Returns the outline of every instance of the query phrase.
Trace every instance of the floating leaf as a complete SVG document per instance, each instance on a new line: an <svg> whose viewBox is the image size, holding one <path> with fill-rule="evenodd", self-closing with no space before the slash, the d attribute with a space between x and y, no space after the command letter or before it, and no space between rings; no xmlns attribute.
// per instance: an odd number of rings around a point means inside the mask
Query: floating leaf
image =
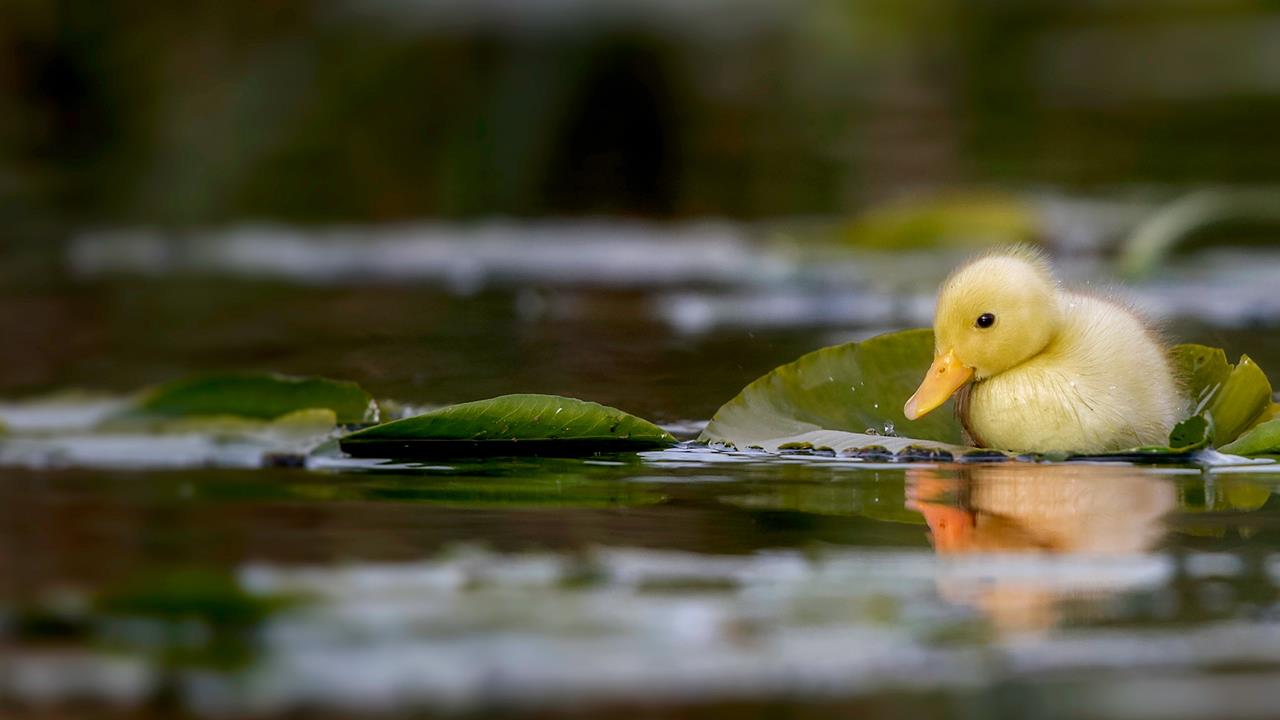
<svg viewBox="0 0 1280 720"><path fill-rule="evenodd" d="M828 449L840 453L879 445L893 453L914 446L964 453L962 428L954 416L951 402L917 421L906 420L902 407L930 366L934 348L932 331L920 329L882 335L859 343L850 343L814 351L757 379L718 410L700 437L701 441L727 445L741 449L758 448L772 452L807 443L815 449Z"/></svg>
<svg viewBox="0 0 1280 720"><path fill-rule="evenodd" d="M1223 350L1196 344L1183 344L1172 348L1171 355L1177 373L1182 382L1196 414L1205 410L1216 394L1218 390L1230 375L1232 368Z"/></svg>
<svg viewBox="0 0 1280 720"><path fill-rule="evenodd" d="M1202 415L1195 415L1178 423L1170 432L1169 449L1175 452L1184 452L1201 449L1209 445L1212 438L1212 424Z"/></svg>
<svg viewBox="0 0 1280 720"><path fill-rule="evenodd" d="M1247 431L1234 441L1219 448L1221 452L1237 455L1243 455L1280 454L1280 419L1264 422Z"/></svg>
<svg viewBox="0 0 1280 720"><path fill-rule="evenodd" d="M318 409L332 410L338 422L343 424L376 421L377 411L372 397L355 383L317 378L294 377L272 374L234 373L194 377L165 384L148 391L125 414L125 418L161 418L227 416L265 420L272 420L301 410Z"/></svg>
<svg viewBox="0 0 1280 720"><path fill-rule="evenodd" d="M1245 354L1232 371L1210 406L1209 413L1213 421L1215 445L1222 446L1234 440L1257 420L1270 405L1272 390L1269 382L1262 370Z"/></svg>
<svg viewBox="0 0 1280 720"><path fill-rule="evenodd" d="M1041 219L1030 205L1016 197L991 194L966 194L948 196L893 205L868 212L847 226L842 233L846 241L862 248L900 250L906 248L929 248L943 246L975 246L1004 245L1036 241L1040 233Z"/></svg>
<svg viewBox="0 0 1280 720"><path fill-rule="evenodd" d="M492 455L578 455L609 451L644 449L674 444L674 438L656 425L616 409L590 402L556 396L521 394L453 405L420 415L372 427L346 436L341 442L342 451L358 457L381 457L390 458Z"/></svg>
<svg viewBox="0 0 1280 720"><path fill-rule="evenodd" d="M1210 422L1213 444L1220 447L1235 440L1243 431L1269 417L1272 410L1271 385L1262 370L1246 355L1234 366L1230 364L1223 350L1200 345L1186 344L1173 348L1171 355L1195 413L1205 415Z"/></svg>
<svg viewBox="0 0 1280 720"><path fill-rule="evenodd" d="M924 328L879 336L861 343L853 343L817 350L756 380L716 413L699 440L740 448L779 452L807 450L849 455L942 457L948 454L958 459L984 459L975 448L962 446L963 434L951 408L944 407L915 422L906 421L900 408L926 372L933 354L932 332ZM1107 459L1151 462L1184 459L1204 447L1228 443L1271 410L1271 389L1263 372L1245 355L1236 367L1228 363L1222 350L1198 345L1180 345L1173 349L1172 359L1197 412L1174 427L1167 445L1144 446L1100 455L1068 454L1058 459ZM1006 457L998 451L990 451L990 460ZM1258 435L1257 441L1266 444L1265 435Z"/></svg>

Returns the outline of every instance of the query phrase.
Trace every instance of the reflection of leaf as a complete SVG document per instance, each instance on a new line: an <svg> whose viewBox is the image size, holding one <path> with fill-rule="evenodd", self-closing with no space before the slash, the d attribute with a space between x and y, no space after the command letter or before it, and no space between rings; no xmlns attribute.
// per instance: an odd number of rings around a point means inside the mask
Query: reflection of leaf
<svg viewBox="0 0 1280 720"><path fill-rule="evenodd" d="M803 483L779 483L749 494L724 497L721 501L734 506L755 510L777 510L829 516L850 516L859 515L884 522L892 522L922 525L925 520L919 512L906 507L905 484L899 480L894 482L821 484Z"/></svg>
<svg viewBox="0 0 1280 720"><path fill-rule="evenodd" d="M229 669L243 666L254 658L253 634L260 625L274 614L295 607L304 601L301 597L294 596L253 594L246 592L234 578L224 574L198 570L180 570L148 576L102 592L94 601L94 614L103 618L127 618L154 623L154 631L114 639L129 646L140 643L149 651L160 651L169 663ZM191 632L193 626L198 627L202 632Z"/></svg>
<svg viewBox="0 0 1280 720"><path fill-rule="evenodd" d="M483 478L472 477L386 476L357 484L311 484L290 486L290 493L312 500L411 503L459 509L605 508L650 505L662 502L667 497L653 487L632 483L603 481L583 475L542 473L519 477Z"/></svg>
<svg viewBox="0 0 1280 720"><path fill-rule="evenodd" d="M962 431L949 404L915 422L906 419L901 408L929 367L933 353L933 336L930 330L912 330L882 335L860 343L849 343L812 352L759 378L718 410L699 439L744 449L755 447L775 451L781 447L808 444L815 448L827 447L838 452L875 445L899 450L910 444L953 449L962 442ZM899 434L905 437L874 436L881 432Z"/></svg>
<svg viewBox="0 0 1280 720"><path fill-rule="evenodd" d="M674 438L667 432L647 421L613 408L590 402L555 396L526 394L505 396L450 406L420 415L372 427L347 436L341 440L342 451L360 457L421 457L536 454L557 455L580 455L606 451L644 449L674 444Z"/></svg>
<svg viewBox="0 0 1280 720"><path fill-rule="evenodd" d="M1178 491L1178 504L1183 512L1230 511L1253 511L1263 506L1271 495L1270 485L1257 479L1237 476L1215 476L1209 481L1198 479L1180 484Z"/></svg>
<svg viewBox="0 0 1280 720"><path fill-rule="evenodd" d="M1234 510L1251 511L1261 508L1270 497L1271 491L1268 485L1245 478L1230 477L1219 480L1219 487L1227 506Z"/></svg>
<svg viewBox="0 0 1280 720"><path fill-rule="evenodd" d="M271 374L230 374L202 376L168 383L148 391L124 414L124 418L161 418L227 416L264 420L272 420L297 411L311 409L326 409L334 411L338 423L360 423L376 419L376 407L370 395L354 383L317 378L302 378Z"/></svg>

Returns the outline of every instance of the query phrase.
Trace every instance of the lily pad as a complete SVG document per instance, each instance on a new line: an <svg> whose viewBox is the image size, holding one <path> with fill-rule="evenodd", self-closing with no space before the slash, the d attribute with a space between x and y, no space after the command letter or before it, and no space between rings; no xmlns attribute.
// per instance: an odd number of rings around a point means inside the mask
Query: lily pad
<svg viewBox="0 0 1280 720"><path fill-rule="evenodd" d="M1231 365L1222 350L1199 345L1186 344L1174 347L1172 356L1195 412L1206 416L1210 423L1213 445L1223 447L1235 440L1247 429L1270 417L1272 388L1265 373L1245 354L1235 366Z"/></svg>
<svg viewBox="0 0 1280 720"><path fill-rule="evenodd" d="M753 448L775 451L800 442L839 453L880 445L893 453L913 445L964 453L963 434L950 403L919 420L907 421L901 408L927 370L933 357L934 344L932 330L919 329L881 335L859 343L849 343L814 351L757 379L715 413L699 440L745 450Z"/></svg>
<svg viewBox="0 0 1280 720"><path fill-rule="evenodd" d="M332 410L338 423L347 424L377 421L377 407L370 395L356 383L309 377L296 377L274 374L233 373L202 376L170 382L145 392L122 416L131 419L180 418L224 416L264 420L271 420L303 410L322 409Z"/></svg>
<svg viewBox="0 0 1280 720"><path fill-rule="evenodd" d="M1176 424L1170 433L1169 444L1169 449L1175 452L1184 452L1196 450L1206 447L1212 442L1213 427L1211 422L1202 415L1195 415Z"/></svg>
<svg viewBox="0 0 1280 720"><path fill-rule="evenodd" d="M1259 418L1271 402L1272 389L1267 378L1260 368L1246 355L1242 357L1225 382L1209 409L1214 427L1214 444L1220 446L1229 443L1237 438Z"/></svg>
<svg viewBox="0 0 1280 720"><path fill-rule="evenodd" d="M1205 410L1216 395L1218 390L1230 375L1232 368L1223 350L1202 345L1192 344L1181 344L1172 349L1171 356L1177 372L1184 384L1184 388L1193 403L1194 412L1199 413Z"/></svg>
<svg viewBox="0 0 1280 720"><path fill-rule="evenodd" d="M1219 449L1225 453L1246 456L1268 454L1280 454L1280 418L1261 423L1246 432L1234 441L1223 446Z"/></svg>
<svg viewBox="0 0 1280 720"><path fill-rule="evenodd" d="M602 452L644 449L672 445L676 441L670 434L650 422L616 409L591 402L550 395L519 394L453 405L413 417L379 425L350 434L341 440L341 449L352 456L393 458L494 455L581 455Z"/></svg>
<svg viewBox="0 0 1280 720"><path fill-rule="evenodd" d="M994 194L969 193L946 196L888 206L870 211L847 226L842 234L846 242L863 248L895 250L952 246L971 247L1035 242L1041 234L1041 219L1033 207L1017 197Z"/></svg>
<svg viewBox="0 0 1280 720"><path fill-rule="evenodd" d="M859 455L871 449L892 457L910 457L915 449L922 457L952 455L956 460L975 459L976 449L964 446L963 432L952 408L945 406L917 421L906 421L901 408L929 367L934 347L931 330L923 329L886 334L867 340L818 350L761 377L719 409L700 437L700 441L737 448L781 452L799 450L830 451L840 455ZM1267 430L1260 428L1249 444L1227 445L1245 431L1268 417L1272 407L1270 384L1258 366L1245 356L1233 367L1221 349L1191 344L1174 347L1172 356L1195 413L1175 426L1166 445L1143 446L1103 455L1068 455L1059 459L1105 459L1152 462L1188 459L1194 452L1212 445L1240 454L1263 452L1277 448ZM1002 459L1005 455L996 451L990 459Z"/></svg>

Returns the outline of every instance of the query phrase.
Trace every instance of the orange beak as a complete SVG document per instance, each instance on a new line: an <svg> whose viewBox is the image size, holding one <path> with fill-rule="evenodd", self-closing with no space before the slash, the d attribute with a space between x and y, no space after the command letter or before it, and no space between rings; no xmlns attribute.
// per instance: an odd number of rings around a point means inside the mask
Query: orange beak
<svg viewBox="0 0 1280 720"><path fill-rule="evenodd" d="M941 405L963 386L973 378L974 370L960 363L956 358L952 350L936 356L924 379L916 391L904 406L904 414L908 420L915 420L927 414Z"/></svg>

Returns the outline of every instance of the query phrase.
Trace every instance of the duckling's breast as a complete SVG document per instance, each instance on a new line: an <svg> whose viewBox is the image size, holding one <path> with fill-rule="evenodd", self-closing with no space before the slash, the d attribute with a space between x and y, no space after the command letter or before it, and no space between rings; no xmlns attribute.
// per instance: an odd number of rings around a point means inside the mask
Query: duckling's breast
<svg viewBox="0 0 1280 720"><path fill-rule="evenodd" d="M1102 453L1143 445L1166 443L1171 429L1182 411L1182 400L1163 349L1135 316L1103 299L1069 295L1068 319L1058 338L1039 355L1017 367L975 384L966 403L964 420L971 433L986 446L1021 452L1057 452Z"/></svg>

